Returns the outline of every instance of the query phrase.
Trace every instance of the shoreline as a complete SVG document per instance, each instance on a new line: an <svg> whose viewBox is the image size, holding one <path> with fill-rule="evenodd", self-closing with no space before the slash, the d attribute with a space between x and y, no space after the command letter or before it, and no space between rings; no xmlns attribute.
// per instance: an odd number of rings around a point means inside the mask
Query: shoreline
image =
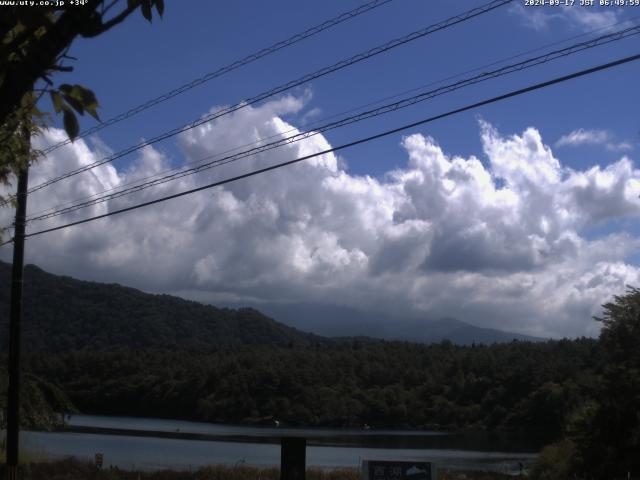
<svg viewBox="0 0 640 480"><path fill-rule="evenodd" d="M354 429L332 427L258 426L231 424L221 424L186 420L139 417L127 417L78 414L76 419L56 427L53 431L61 433L78 433L205 441L262 444L280 444L282 438L306 438L308 446L402 449L462 450L484 452L496 452L510 454L535 455L553 439L540 437L539 431L514 430L498 430L492 431L472 429L444 431L392 429L388 428Z"/></svg>

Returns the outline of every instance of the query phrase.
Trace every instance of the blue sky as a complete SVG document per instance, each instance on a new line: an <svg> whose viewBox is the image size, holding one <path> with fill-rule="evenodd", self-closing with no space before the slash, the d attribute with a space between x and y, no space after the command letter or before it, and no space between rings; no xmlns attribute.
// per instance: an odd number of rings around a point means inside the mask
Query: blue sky
<svg viewBox="0 0 640 480"><path fill-rule="evenodd" d="M171 293L218 304L320 304L426 319L452 316L479 325L545 336L596 335L597 327L591 319L602 303L640 280L638 215L640 126L638 119L640 62L635 63L451 117L267 176L126 215L30 240L27 259L52 271L100 281L116 281L149 291ZM640 8L528 7L518 2L398 48L197 129L32 196L30 212L91 194L267 135L282 135L291 127L303 130L314 121L557 42L556 49L612 30L611 25L639 17ZM300 2L212 1L167 2L164 19L148 24L139 13L100 38L77 41L69 53L77 58L74 73L57 77L56 81L82 84L94 90L101 102L100 117L108 118L360 4L355 1ZM483 4L477 1L397 0L314 37L198 87L133 118L59 150L33 168L31 185L99 159L106 150L116 151L196 119L218 106L230 105L378 45ZM639 52L637 36L509 76L477 85L229 167L62 217L69 221L199 185L209 180L327 148L535 83ZM64 138L63 132L53 128L35 142L43 147ZM93 118L82 118L83 129L95 125Z"/></svg>
<svg viewBox="0 0 640 480"><path fill-rule="evenodd" d="M278 1L270 2L241 1L221 3L193 0L187 4L168 2L165 18L150 25L139 14L100 38L76 43L71 53L79 58L73 80L93 88L102 103L101 116L107 118L333 16L361 4L353 1L311 2ZM525 16L536 7L521 7L524 14L515 13L517 3L432 35L311 83L308 88L314 95L301 114L317 108L320 112L318 119L434 82L523 52L594 30L569 19L549 19L547 24L533 29ZM99 135L115 149L198 118L206 108L234 103L382 43L485 3L476 1L397 0L317 36L208 83L147 112L121 126L110 128ZM478 151L477 115L510 132L516 132L534 124L550 142L577 128L610 129L618 141L637 145L640 138L635 109L640 93L635 83L640 65L634 64L458 116L416 130L436 137L445 150L464 156ZM374 122L327 134L333 145L390 125L405 123L531 83L636 52L637 36L557 62L456 92ZM390 138L349 152L349 166L355 172L379 175L390 167L386 157L397 151L398 138ZM565 151L564 161L579 166L597 163L584 149ZM592 13L616 13L618 21L640 15L640 8L595 8ZM536 8L550 16L560 9L549 7ZM616 159L616 152L601 152L610 160ZM93 119L87 119L84 125L91 126Z"/></svg>

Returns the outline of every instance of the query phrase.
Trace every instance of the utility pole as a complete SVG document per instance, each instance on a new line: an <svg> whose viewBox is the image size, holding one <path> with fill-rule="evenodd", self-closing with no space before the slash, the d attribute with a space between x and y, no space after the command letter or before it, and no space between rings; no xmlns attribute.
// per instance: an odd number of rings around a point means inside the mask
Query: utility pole
<svg viewBox="0 0 640 480"><path fill-rule="evenodd" d="M29 126L22 126L27 158L18 175L18 180L16 202L17 200L13 241L14 245L13 254L9 335L9 362L8 371L9 377L7 399L6 466L6 480L18 480L19 444L19 421L20 365L20 337L22 313L23 278L25 229L30 149L30 133Z"/></svg>

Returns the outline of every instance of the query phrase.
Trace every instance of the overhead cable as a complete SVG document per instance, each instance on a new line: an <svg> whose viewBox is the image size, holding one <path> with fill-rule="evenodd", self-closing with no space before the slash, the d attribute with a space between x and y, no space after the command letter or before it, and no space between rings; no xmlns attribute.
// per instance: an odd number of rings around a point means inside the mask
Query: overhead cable
<svg viewBox="0 0 640 480"><path fill-rule="evenodd" d="M315 130L315 125L320 125L329 120L361 110L412 93L417 92L431 86L441 84L447 81L480 71L485 71L490 68L535 52L539 52L547 48L592 35L598 32L609 31L622 24L632 25L639 17L630 18L586 32L540 46L472 69L457 73L435 81L392 95L337 113L309 122L308 126ZM281 137L286 134L297 131L296 127L230 148L202 158L188 162L179 167L171 168L140 178L130 180L119 185L101 190L85 197L64 202L61 204L31 213L30 218L58 210L68 205L72 205L101 196L107 193L136 184L165 176L168 174L183 171L190 165L197 165L214 156L220 157L253 145L258 145L268 140Z"/></svg>
<svg viewBox="0 0 640 480"><path fill-rule="evenodd" d="M236 111L319 78L390 50L397 47L479 16L514 1L515 0L495 0L419 30L402 37L392 40L384 44L331 65L287 83L233 105L207 115L191 123L176 128L113 154L102 159L49 180L30 188L28 193L32 193L65 179L90 170L98 166L108 163L153 144L162 141Z"/></svg>
<svg viewBox="0 0 640 480"><path fill-rule="evenodd" d="M395 102L332 122L310 131L302 132L240 152L230 155L187 169L177 171L137 185L71 205L63 208L58 208L46 213L31 216L27 222L47 219L69 213L144 190L156 186L210 169L312 137L319 134L338 128L395 111L471 85L520 71L606 44L617 41L630 36L640 34L640 26L634 26L622 30L551 52L472 77ZM215 154L200 158L199 163L219 155Z"/></svg>
<svg viewBox="0 0 640 480"><path fill-rule="evenodd" d="M129 118L205 83L232 71L308 38L392 1L393 0L373 0L354 9L346 12L283 40L206 74L170 91L130 109L81 132L77 138L82 138ZM42 153L46 155L63 146L72 142L68 139L57 143L43 150Z"/></svg>
<svg viewBox="0 0 640 480"><path fill-rule="evenodd" d="M369 136L331 148L266 167L250 172L170 195L117 210L61 225L26 234L25 237L32 237L60 230L131 211L223 185L295 164L312 158L342 150L400 132L447 117L534 91L574 79L612 68L635 61L640 60L640 53L620 59L539 83L456 109ZM10 240L0 245L0 246L13 242Z"/></svg>

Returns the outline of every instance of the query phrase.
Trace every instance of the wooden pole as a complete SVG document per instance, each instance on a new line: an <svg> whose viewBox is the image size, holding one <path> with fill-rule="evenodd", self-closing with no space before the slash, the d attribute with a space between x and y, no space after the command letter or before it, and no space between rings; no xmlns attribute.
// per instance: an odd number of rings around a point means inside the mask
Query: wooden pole
<svg viewBox="0 0 640 480"><path fill-rule="evenodd" d="M306 462L306 438L286 437L281 438L281 455L280 480L305 480Z"/></svg>
<svg viewBox="0 0 640 480"><path fill-rule="evenodd" d="M23 277L26 205L27 206L28 172L28 161L18 175L18 182L16 199L17 203L14 229L14 242L12 272L10 316L9 329L9 344L8 373L9 377L7 397L7 423L6 446L6 480L18 480L19 444L19 419L20 367L20 340L22 312ZM29 130L25 129L26 143L28 149L30 138Z"/></svg>

